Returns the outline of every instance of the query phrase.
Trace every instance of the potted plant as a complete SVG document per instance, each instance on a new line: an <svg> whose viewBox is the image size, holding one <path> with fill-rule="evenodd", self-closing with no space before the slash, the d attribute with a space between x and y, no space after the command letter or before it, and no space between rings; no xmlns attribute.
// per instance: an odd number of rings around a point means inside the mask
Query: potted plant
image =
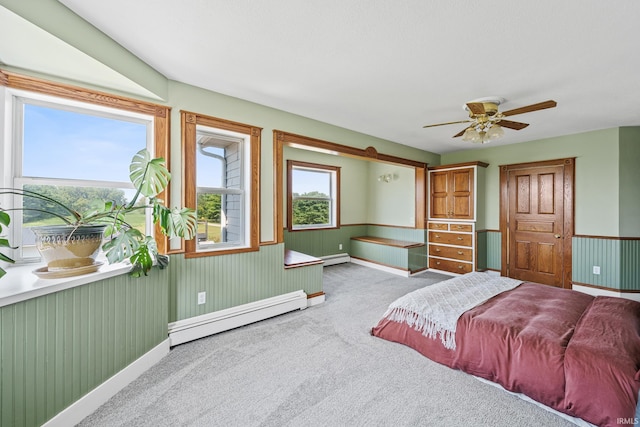
<svg viewBox="0 0 640 427"><path fill-rule="evenodd" d="M147 209L152 209L153 223L159 225L163 233L169 237L194 238L197 228L195 212L187 208L177 208L170 209L164 205L164 201L156 197L167 187L171 177L163 158L152 158L147 150L143 149L134 155L130 165L130 178L136 191L131 201L121 204L108 200L104 201L85 211L79 212L66 204L47 195L26 189L4 188L0 189L0 194L10 194L38 200L46 207L29 208L24 206L13 209L0 209L0 248L11 248L9 241L2 236L3 227L9 227L10 218L7 212L13 210L44 212L61 220L65 224L37 227L33 227L38 249L45 260L49 271L70 271L82 274L88 272L87 267L96 266L95 260L101 245L110 264L129 260L132 265L131 274L135 276L146 275L155 262L161 269L168 264L168 257L159 253L154 239L128 224L126 214ZM13 263L13 259L0 252L0 261ZM146 203L139 203L139 198L147 198ZM0 278L6 272L0 266Z"/></svg>

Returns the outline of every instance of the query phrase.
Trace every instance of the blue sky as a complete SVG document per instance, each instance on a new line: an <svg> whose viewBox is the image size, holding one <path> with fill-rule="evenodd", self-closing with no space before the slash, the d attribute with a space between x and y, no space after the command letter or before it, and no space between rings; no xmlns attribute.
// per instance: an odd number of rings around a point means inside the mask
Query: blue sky
<svg viewBox="0 0 640 427"><path fill-rule="evenodd" d="M24 111L24 145L23 176L119 181L129 182L129 163L134 154L146 146L146 126L141 124L27 104Z"/></svg>
<svg viewBox="0 0 640 427"><path fill-rule="evenodd" d="M129 182L129 163L134 154L146 146L146 128L144 124L96 116L30 104L25 104L24 119L23 176L31 177L64 178L90 180ZM326 194L330 194L328 183L315 172L310 171L296 170L294 174L294 192L301 194L313 191L320 191ZM216 187L220 185L221 163L198 153L198 165L207 164L205 169L199 172L199 185Z"/></svg>

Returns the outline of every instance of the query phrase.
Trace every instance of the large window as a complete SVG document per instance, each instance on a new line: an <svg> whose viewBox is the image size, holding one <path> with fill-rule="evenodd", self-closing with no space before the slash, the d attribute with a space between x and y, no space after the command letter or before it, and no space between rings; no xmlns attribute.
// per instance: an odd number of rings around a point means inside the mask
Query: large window
<svg viewBox="0 0 640 427"><path fill-rule="evenodd" d="M288 209L287 222L289 231L304 229L323 228L339 228L339 188L340 168L338 167L288 160L287 165L288 174L287 187Z"/></svg>
<svg viewBox="0 0 640 427"><path fill-rule="evenodd" d="M0 100L4 100L4 122L6 130L2 138L3 166L2 186L35 191L59 200L80 212L85 212L105 200L121 202L131 199L135 193L129 178L129 164L135 153L144 148L153 153L158 141L165 148L168 134L156 131L158 113L165 122L168 109L122 98L20 76L12 75L7 84L8 88L0 87ZM31 230L33 226L61 224L61 220L41 210L51 211L53 206L45 206L34 199L6 195L0 202L5 209L28 208L12 215L11 242L21 249L13 257L23 260L37 259L39 255L35 247L35 238ZM151 213L141 212L126 217L129 223L147 234L153 234ZM167 247L163 241L159 245L162 251ZM21 89L26 83L31 90ZM155 153L164 157L163 151Z"/></svg>
<svg viewBox="0 0 640 427"><path fill-rule="evenodd" d="M187 242L187 256L200 256L251 250L257 250L259 241L258 229L259 139L260 129L249 126L183 111L182 116L184 154L185 162L185 204L197 210L198 230L197 238L192 242Z"/></svg>

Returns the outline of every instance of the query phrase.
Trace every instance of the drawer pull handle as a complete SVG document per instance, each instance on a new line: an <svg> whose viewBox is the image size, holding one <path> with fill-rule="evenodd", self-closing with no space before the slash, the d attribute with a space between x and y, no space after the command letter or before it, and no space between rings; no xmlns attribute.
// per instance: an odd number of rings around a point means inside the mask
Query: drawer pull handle
<svg viewBox="0 0 640 427"><path fill-rule="evenodd" d="M441 249L440 248L436 248L435 251L436 252L441 252Z"/></svg>
<svg viewBox="0 0 640 427"><path fill-rule="evenodd" d="M436 265L440 265L440 262L438 261L437 260Z"/></svg>
<svg viewBox="0 0 640 427"><path fill-rule="evenodd" d="M462 269L465 268L461 265L458 265L457 267L458 269Z"/></svg>
<svg viewBox="0 0 640 427"><path fill-rule="evenodd" d="M461 237L457 237L457 240L463 240L463 238Z"/></svg>
<svg viewBox="0 0 640 427"><path fill-rule="evenodd" d="M463 255L463 252L461 251L457 251L458 255Z"/></svg>
<svg viewBox="0 0 640 427"><path fill-rule="evenodd" d="M464 228L462 226L458 225L456 228L460 230L460 229Z"/></svg>
<svg viewBox="0 0 640 427"><path fill-rule="evenodd" d="M436 234L435 233L435 238L440 238L440 235Z"/></svg>

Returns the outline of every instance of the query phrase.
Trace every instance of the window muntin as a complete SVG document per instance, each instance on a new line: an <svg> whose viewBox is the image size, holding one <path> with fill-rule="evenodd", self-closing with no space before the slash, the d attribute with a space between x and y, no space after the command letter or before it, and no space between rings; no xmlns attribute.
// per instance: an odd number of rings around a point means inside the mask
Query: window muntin
<svg viewBox="0 0 640 427"><path fill-rule="evenodd" d="M288 213L287 218L289 231L297 230L323 228L339 228L339 167L300 162L290 160L287 162L288 172L287 192L288 200Z"/></svg>
<svg viewBox="0 0 640 427"><path fill-rule="evenodd" d="M134 188L128 177L130 160L136 152L143 148L153 151L154 129L154 117L147 115L39 94L16 90L8 90L7 95L12 107L12 143L7 151L12 154L13 162L8 183L9 187L41 190L82 210L93 203L101 203L106 193L115 198L130 199L134 194ZM53 216L34 216L32 212L23 211L22 215L13 215L12 242L20 248L15 258L25 260L36 260L39 256L34 244L34 237L30 227L38 225L63 224ZM131 220L149 234L153 234L152 220L149 212ZM6 200L8 209L33 202L17 196Z"/></svg>

